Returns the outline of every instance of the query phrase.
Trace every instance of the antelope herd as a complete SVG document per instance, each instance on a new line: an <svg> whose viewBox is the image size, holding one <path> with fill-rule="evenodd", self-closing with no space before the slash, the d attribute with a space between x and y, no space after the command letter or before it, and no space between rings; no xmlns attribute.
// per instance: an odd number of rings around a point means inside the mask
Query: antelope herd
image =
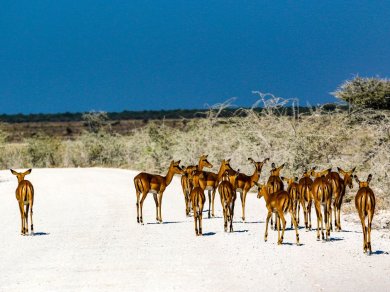
<svg viewBox="0 0 390 292"><path fill-rule="evenodd" d="M330 240L330 233L333 229L332 222L332 207L334 211L334 227L336 231L341 231L340 212L344 195L347 187L353 188L353 177L358 184L359 189L355 197L355 204L362 226L364 238L363 251L371 255L371 227L375 209L375 196L369 185L372 178L371 173L365 182L360 181L354 173L355 168L347 172L338 167L338 172L334 172L330 169L317 172L315 167L304 171L301 178L295 177L281 177L280 174L286 164L277 166L272 162L270 174L266 184L259 183L262 168L270 158L259 161L248 158L249 162L254 165L253 175L247 175L234 170L230 165L230 159L221 161L218 173L204 170L205 166L212 169L213 165L208 161L207 155L201 155L198 164L185 167L180 165L180 160L171 162L166 176L151 174L144 172L138 174L134 179L136 194L137 222L143 225L143 203L149 192L153 194L156 207L156 222L162 223L161 207L164 192L176 173L181 175L181 183L184 196L186 216L190 216L192 210L195 224L195 235L202 235L202 225L203 209L206 203L205 191L208 191L208 218L214 217L214 201L217 188L219 193L224 216L224 232L233 232L233 219L237 192L240 193L242 208L242 221L245 222L245 206L247 194L252 187L256 186L258 190L258 198L264 197L267 210L266 224L264 240L267 241L269 220L271 220L271 228L278 231L278 245L283 243L286 221L285 214L289 213L291 217L291 228L294 227L296 234L296 242L299 246L299 236L298 231L300 206L303 210L305 229L311 231L311 210L313 202L317 218L317 240ZM28 216L30 211L31 234L34 234L33 227L33 216L34 188L30 181L24 179L26 175L31 174L31 169L21 173L11 170L12 174L16 175L18 182L16 193L21 219L21 235L28 235ZM272 215L274 215L275 223L274 227ZM283 181L287 183L286 191Z"/></svg>
<svg viewBox="0 0 390 292"><path fill-rule="evenodd" d="M340 212L343 199L347 187L353 188L352 177L359 183L359 189L355 198L355 203L362 225L364 237L363 251L371 255L371 226L375 208L375 196L369 185L372 175L370 174L366 182L360 182L355 174L355 168L349 171L345 171L338 167L338 172L332 172L332 168L317 172L315 167L304 171L301 178L295 177L281 177L280 174L286 164L277 166L272 162L270 174L266 184L259 183L261 172L263 167L269 158L256 162L251 157L247 160L255 166L253 175L246 175L234 170L230 165L230 160L222 160L218 173L203 170L214 166L208 160L207 155L201 155L198 164L185 167L180 167L180 161L172 161L165 177L146 173L140 173L134 178L137 200L137 222L143 224L142 205L148 193L153 193L156 206L156 221L162 223L161 210L162 196L165 189L171 181L174 174L181 174L181 183L184 196L186 216L190 216L192 210L195 224L195 235L202 235L202 216L206 198L204 192L208 190L208 217L214 217L214 201L217 188L222 204L224 223L224 231L233 232L233 222L234 210L237 193L240 193L242 208L242 221L245 222L245 206L247 194L252 187L257 186L258 192L257 198L264 197L267 210L266 224L264 240L268 240L268 224L271 219L271 229L278 230L278 245L283 243L286 221L285 214L289 213L291 217L291 228L294 227L296 235L296 242L299 246L299 235L298 231L300 206L303 211L305 228L311 231L311 211L313 202L317 219L317 240L330 240L330 233L333 229L332 222L332 207L334 211L334 226L336 231L341 231ZM273 225L272 215L274 215L275 225ZM287 183L286 191L283 181ZM366 227L366 216L368 222Z"/></svg>

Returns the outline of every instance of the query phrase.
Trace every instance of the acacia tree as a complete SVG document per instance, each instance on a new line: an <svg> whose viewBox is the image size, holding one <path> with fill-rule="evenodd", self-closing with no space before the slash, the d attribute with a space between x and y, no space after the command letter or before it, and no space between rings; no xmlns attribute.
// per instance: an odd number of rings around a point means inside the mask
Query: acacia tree
<svg viewBox="0 0 390 292"><path fill-rule="evenodd" d="M370 77L371 78L365 78L357 76L351 80L347 80L338 87L336 91L331 93L335 97L345 101L354 106L369 108L380 109L390 109L390 80L386 79Z"/></svg>

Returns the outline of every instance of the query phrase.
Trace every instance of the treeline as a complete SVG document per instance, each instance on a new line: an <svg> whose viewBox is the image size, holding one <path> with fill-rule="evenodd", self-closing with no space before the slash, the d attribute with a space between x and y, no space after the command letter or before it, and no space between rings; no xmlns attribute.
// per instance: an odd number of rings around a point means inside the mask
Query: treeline
<svg viewBox="0 0 390 292"><path fill-rule="evenodd" d="M183 119L181 118L189 119L206 117L209 112L209 109L176 109L172 110L153 110L135 111L109 112L107 113L108 119L113 121L126 120L151 120L174 119ZM66 113L45 114L41 113L37 114L0 114L0 122L11 123L42 122L63 122L82 121L84 113L79 112L75 113L65 112ZM312 111L314 107L284 107L279 109L280 113L290 116L297 112L302 113L306 113ZM217 116L223 118L235 116L240 116L245 117L248 113L244 111L237 112L238 108L226 108ZM329 111L333 111L337 109L343 111L347 109L347 107L333 104L325 104L322 109ZM258 108L252 109L258 113L262 113L263 108Z"/></svg>

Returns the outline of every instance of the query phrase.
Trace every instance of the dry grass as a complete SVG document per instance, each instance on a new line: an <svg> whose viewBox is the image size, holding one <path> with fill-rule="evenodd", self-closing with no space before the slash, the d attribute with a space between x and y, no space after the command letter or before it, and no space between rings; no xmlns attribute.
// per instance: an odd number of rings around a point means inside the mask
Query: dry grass
<svg viewBox="0 0 390 292"><path fill-rule="evenodd" d="M239 168L246 173L251 173L254 169L247 159L251 157L256 160L268 157L277 164L288 163L281 175L288 176L293 175L300 176L304 169L315 165L320 169L338 166L348 170L356 166L356 172L361 180L365 180L370 172L374 175L371 185L377 195L379 210L390 207L390 183L389 179L390 151L390 113L385 111L360 110L351 112L326 112L319 108L307 115L296 113L294 117L284 116L281 107L287 101L267 95L261 95L261 101L267 110L260 113L250 110L246 110L247 117L218 118L218 113L227 103L211 110L206 119L195 119L186 121L185 126L175 127L165 125L163 121L151 122L140 128L133 129L130 135L125 136L104 132L82 134L78 139L63 141L45 136L27 140L16 144L9 144L0 134L0 164L2 168L53 167L77 167L100 166L128 168L160 173L165 173L171 159L181 159L184 165L197 163L198 157L202 154L209 154L210 160L217 171L219 161L224 158L232 158L231 166ZM356 188L347 192L346 201L350 202L356 192ZM265 180L268 175L269 165L263 171L261 180Z"/></svg>

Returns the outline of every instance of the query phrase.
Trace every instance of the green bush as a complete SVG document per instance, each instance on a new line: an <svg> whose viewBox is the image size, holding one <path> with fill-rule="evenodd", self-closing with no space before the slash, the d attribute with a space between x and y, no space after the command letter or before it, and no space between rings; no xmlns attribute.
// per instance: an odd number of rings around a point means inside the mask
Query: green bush
<svg viewBox="0 0 390 292"><path fill-rule="evenodd" d="M390 109L390 82L388 79L372 78L365 78L357 76L351 80L348 80L339 86L336 91L331 94L342 100L347 102L352 105L366 108L383 109Z"/></svg>
<svg viewBox="0 0 390 292"><path fill-rule="evenodd" d="M44 136L38 136L40 137L28 139L27 146L27 153L29 157L31 165L35 167L53 167L62 165L62 154L61 152L62 148L62 144L60 140L52 137Z"/></svg>

